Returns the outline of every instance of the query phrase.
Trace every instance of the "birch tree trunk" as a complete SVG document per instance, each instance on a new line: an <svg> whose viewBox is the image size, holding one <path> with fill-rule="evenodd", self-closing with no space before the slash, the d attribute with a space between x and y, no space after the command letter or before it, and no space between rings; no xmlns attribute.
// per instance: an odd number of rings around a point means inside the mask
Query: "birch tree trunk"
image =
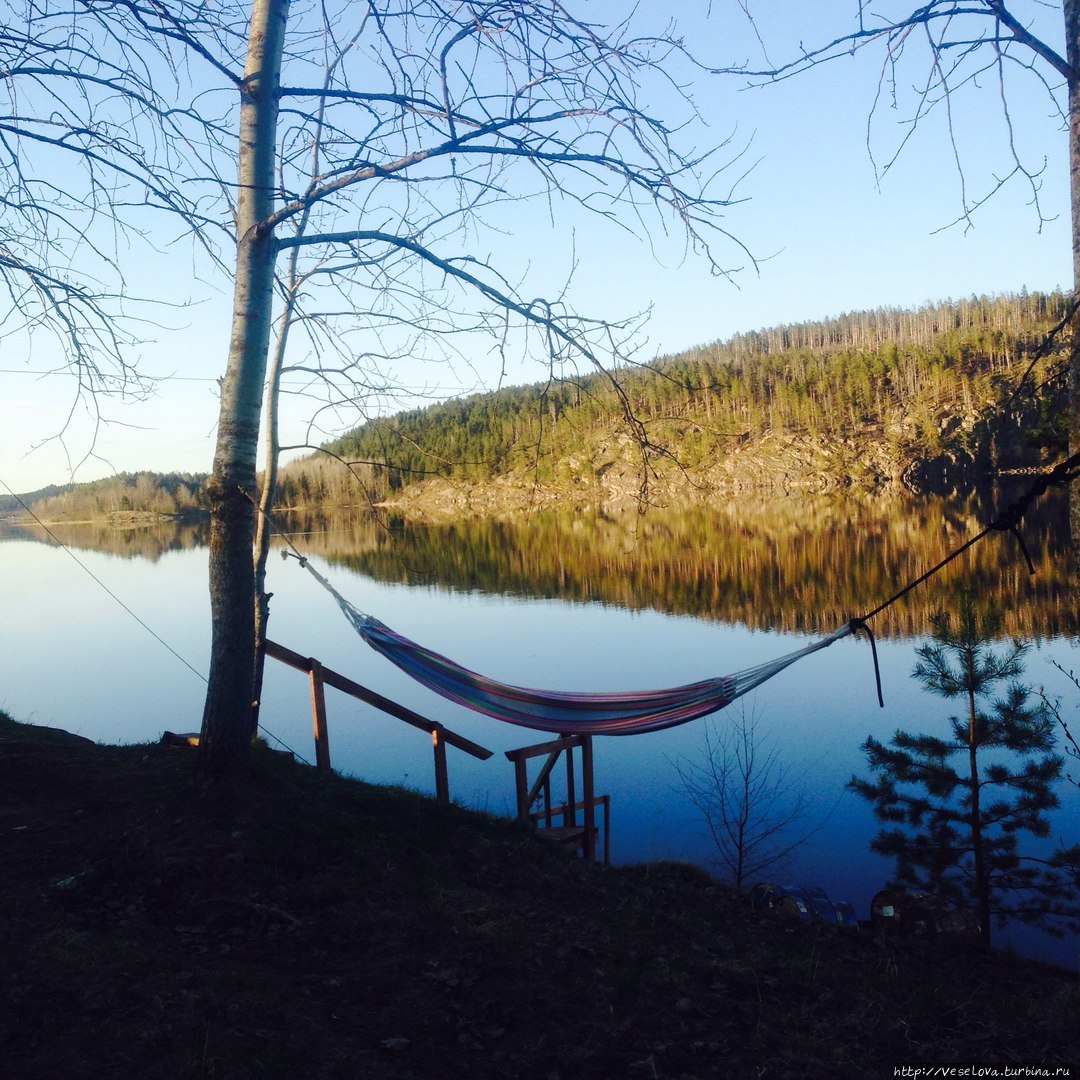
<svg viewBox="0 0 1080 1080"><path fill-rule="evenodd" d="M279 327L267 377L264 434L265 467L255 526L254 556L255 618L255 648L251 732L253 738L258 732L265 661L264 649L270 613L271 594L266 591L266 571L271 543L271 519L277 484L280 448L278 415L281 382L292 324L297 317L299 299L304 281L299 269L300 246L293 246L289 253L284 302L279 321ZM326 104L325 97L319 103L314 137L312 141L310 183L318 184ZM329 89L332 75L360 34L360 30L326 68L322 86L324 93ZM295 234L302 238L307 230L311 212L309 204L301 213Z"/></svg>
<svg viewBox="0 0 1080 1080"><path fill-rule="evenodd" d="M233 773L245 762L250 747L253 685L255 587L252 557L253 509L248 493L254 496L259 425L272 316L275 244L271 230L262 227L274 210L276 134L282 52L289 0L253 0L241 101L236 218L237 249L233 312L228 363L222 385L216 450L209 490L212 513L209 572L212 625L210 674L199 745L199 768L205 777Z"/></svg>
<svg viewBox="0 0 1080 1080"><path fill-rule="evenodd" d="M278 414L281 375L286 352L290 325L296 302L295 276L296 248L291 255L290 289L281 318L280 327L266 383L266 401L264 431L264 447L265 461L263 482L258 504L258 516L254 523L254 636L255 650L252 697L251 736L258 732L265 659L263 648L267 637L271 595L266 590L266 570L271 544L271 515L277 485L279 450Z"/></svg>

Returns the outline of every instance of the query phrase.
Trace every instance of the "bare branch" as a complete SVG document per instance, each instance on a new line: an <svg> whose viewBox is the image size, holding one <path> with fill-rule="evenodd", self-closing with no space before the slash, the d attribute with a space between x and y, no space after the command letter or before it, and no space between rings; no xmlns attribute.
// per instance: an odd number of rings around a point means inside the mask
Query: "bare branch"
<svg viewBox="0 0 1080 1080"><path fill-rule="evenodd" d="M749 879L784 861L824 826L824 821L808 828L809 802L806 786L793 780L781 763L777 743L762 741L755 711L743 709L735 720L706 726L703 750L697 758L674 763L684 791L705 822L725 875L740 891Z"/></svg>
<svg viewBox="0 0 1080 1080"><path fill-rule="evenodd" d="M1013 180L1025 181L1040 230L1047 220L1041 205L1041 177L1047 161L1043 156L1030 163L1018 146L1006 88L1006 63L1030 76L1046 95L1055 113L1067 124L1067 105L1059 77L1069 86L1078 75L1056 50L1021 21L1003 0L928 0L901 14L881 14L871 3L859 3L857 27L810 49L800 44L793 60L769 68L746 64L710 69L717 73L742 75L754 86L780 82L872 47L881 48L882 64L867 120L867 148L878 180L888 173L932 113L943 113L945 133L959 187L960 213L942 229L961 224L970 229L975 213ZM1012 166L993 177L981 194L970 193L961 142L963 128L953 110L961 90L980 87L982 77L992 71L997 79L1005 145ZM885 107L893 118L901 109L900 134L883 161L873 147L873 135ZM925 55L926 72L919 82L909 83L900 73L917 61L916 55Z"/></svg>
<svg viewBox="0 0 1080 1080"><path fill-rule="evenodd" d="M149 30L151 13L135 4L103 2L74 8L48 0L29 0L0 29L0 201L5 223L0 229L0 272L10 304L0 317L5 332L31 336L48 330L75 378L70 419L82 403L98 428L103 420L97 395L142 397L149 387L137 374L132 350L138 342L129 310L140 299L130 292L124 265L129 248L156 251L146 227L147 211L162 213L212 259L216 259L215 239L228 235L219 214L207 209L206 195L187 183L195 160L207 166L228 127L197 109L180 65ZM162 6L153 19L182 20L191 35L208 34L204 11L178 0L172 14Z"/></svg>

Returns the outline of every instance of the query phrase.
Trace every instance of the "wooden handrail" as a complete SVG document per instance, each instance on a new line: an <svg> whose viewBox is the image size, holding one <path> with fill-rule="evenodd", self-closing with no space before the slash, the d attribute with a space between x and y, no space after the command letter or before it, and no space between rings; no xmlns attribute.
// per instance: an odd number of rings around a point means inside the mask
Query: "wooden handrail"
<svg viewBox="0 0 1080 1080"><path fill-rule="evenodd" d="M552 814L560 814L571 828L576 828L576 810L584 810L583 853L588 860L595 859L595 807L602 807L604 815L604 863L609 860L609 796L594 797L592 743L591 736L562 734L553 740L504 752L514 764L519 820L529 821L532 804L542 789L545 795L544 817L550 826ZM330 772L330 761L324 687L328 685L416 728L431 735L435 759L436 798L440 801L449 802L446 755L446 746L450 745L481 760L490 758L493 752L344 676L311 657L306 657L271 640L264 640L263 653L308 675L310 679L317 768L322 772ZM559 807L550 806L550 774L563 751L566 755L568 801ZM575 782L572 751L579 746L582 753L582 800L577 802L574 794ZM527 761L543 755L548 757L530 791L526 776Z"/></svg>
<svg viewBox="0 0 1080 1080"><path fill-rule="evenodd" d="M541 789L547 786L551 773L563 750L567 746L557 743L557 748L549 754L548 759L542 767L536 780L529 791L527 801L530 806L534 803ZM515 761L519 759L515 756L517 751L509 751L507 757ZM521 758L530 757L539 755L526 755Z"/></svg>
<svg viewBox="0 0 1080 1080"><path fill-rule="evenodd" d="M437 733L439 741L448 744L481 760L486 760L492 756L492 751L460 735L365 687L329 668L321 665L313 658L305 657L273 641L265 640L264 647L266 654L298 670L311 674L317 665L320 670L322 682L364 702L410 725L433 735Z"/></svg>
<svg viewBox="0 0 1080 1080"><path fill-rule="evenodd" d="M451 745L481 760L490 758L493 752L449 730L439 723L431 721L327 667L314 658L306 657L270 640L264 640L263 653L309 675L311 686L312 709L317 768L322 774L331 772L324 688L329 685L431 735L434 758L436 799L444 803L450 802L446 755L446 745Z"/></svg>
<svg viewBox="0 0 1080 1080"><path fill-rule="evenodd" d="M565 749L583 745L583 741L590 737L583 735L560 735L557 739L542 743L505 751L505 756L512 762L522 761L545 754L558 753Z"/></svg>

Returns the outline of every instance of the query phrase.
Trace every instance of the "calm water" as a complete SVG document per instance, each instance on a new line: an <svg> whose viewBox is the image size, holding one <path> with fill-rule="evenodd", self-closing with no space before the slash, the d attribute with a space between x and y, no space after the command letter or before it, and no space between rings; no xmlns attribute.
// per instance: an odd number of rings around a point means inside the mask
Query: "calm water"
<svg viewBox="0 0 1080 1080"><path fill-rule="evenodd" d="M561 689L626 689L667 686L736 671L793 650L875 605L977 530L991 508L986 501L774 500L645 515L555 514L438 526L356 519L292 523L296 543L351 601L407 635L503 681ZM163 729L197 731L205 685L105 591L108 587L196 670L205 671L209 644L205 538L195 531L58 529L72 553L17 529L0 534L0 600L5 632L0 668L0 706L20 719L57 726L106 742L155 740ZM1066 698L1066 716L1075 716L1075 692L1050 662L1078 669L1076 601L1067 584L1063 504L1049 504L1025 524L1025 538L1039 573L1030 579L1011 538L990 538L913 596L877 618L886 709L877 707L869 646L848 638L781 674L747 698L764 739L778 739L784 764L808 784L821 829L775 877L823 887L867 916L870 898L888 876L890 864L868 853L867 842L877 829L867 805L843 789L851 774L866 772L859 746L868 733L885 740L899 727L930 731L949 716L949 705L923 693L909 676L931 612L950 605L965 580L1006 609L1009 632L1033 639L1026 679ZM293 560L271 562L272 637L496 751L486 763L450 750L450 785L455 800L504 815L513 812L513 772L502 751L544 738L465 711L422 689L361 643L330 599ZM612 853L616 862L671 857L709 863L713 850L679 782L674 763L701 755L706 723L725 724L724 714L657 734L596 740L596 790L612 795ZM371 781L434 790L428 737L330 690L327 699L334 768ZM268 731L307 758L312 757L307 679L269 661L262 719ZM1010 938L1019 949L1078 966L1078 945L1017 931ZM1055 832L1074 839L1080 830L1080 795L1063 784Z"/></svg>

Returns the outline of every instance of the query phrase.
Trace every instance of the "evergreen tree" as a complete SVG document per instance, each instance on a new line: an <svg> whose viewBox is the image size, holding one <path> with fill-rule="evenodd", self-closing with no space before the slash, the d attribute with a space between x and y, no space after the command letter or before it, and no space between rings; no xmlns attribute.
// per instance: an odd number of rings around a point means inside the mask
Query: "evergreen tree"
<svg viewBox="0 0 1080 1080"><path fill-rule="evenodd" d="M989 946L992 915L1001 923L1012 917L1054 928L1055 917L1076 916L1075 891L1067 875L1043 859L1020 854L1020 834L1046 839L1050 834L1047 814L1059 804L1053 787L1062 774L1063 759L1054 753L1054 724L1048 709L1019 681L1028 644L1016 640L995 648L1002 621L994 608L979 614L970 595L962 597L955 627L947 613L934 618L933 642L920 648L913 675L930 693L965 704L964 715L949 718L950 735L895 733L888 746L869 736L862 746L876 780L853 777L848 786L872 803L877 819L900 827L883 829L871 842L871 850L896 860L896 886L922 888L977 910L983 942Z"/></svg>

